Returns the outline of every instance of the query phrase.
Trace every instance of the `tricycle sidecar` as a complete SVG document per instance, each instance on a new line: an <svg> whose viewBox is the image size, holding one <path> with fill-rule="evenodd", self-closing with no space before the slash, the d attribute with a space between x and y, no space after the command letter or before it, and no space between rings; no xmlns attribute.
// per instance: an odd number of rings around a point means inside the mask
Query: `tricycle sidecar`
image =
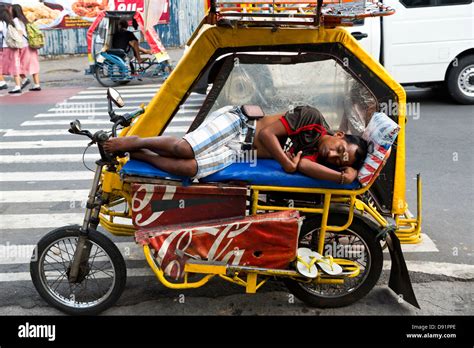
<svg viewBox="0 0 474 348"><path fill-rule="evenodd" d="M126 84L135 79L141 80L144 77L159 77L166 79L171 71L170 58L157 33L154 28L149 26L145 21L140 12L134 11L103 11L98 14L96 19L88 30L87 36L89 67L85 74L92 74L102 86L109 87ZM133 50L130 48L129 52L117 48L112 46L113 36L119 29L119 22L124 19L133 24L130 28L138 38L140 43L145 43L149 46L151 54L151 58L146 58L143 63L138 63L133 56Z"/></svg>
<svg viewBox="0 0 474 348"><path fill-rule="evenodd" d="M304 9L302 15L285 12L284 5L269 14L256 7L251 14L227 13L226 6L213 1L210 11L190 40L187 52L140 117L129 121L120 136L184 135L179 116L187 107L189 97L195 86L204 82L207 86L206 97L185 133L196 129L211 112L225 105L257 103L270 115L292 110L299 105L315 105L324 114L331 127L360 135L377 113L384 113L398 125L398 137L382 159L375 173L364 183L340 184L287 173L273 159L252 159L234 164L199 181L166 173L144 162L123 158L99 162L89 219L82 229L96 228L99 223L108 231L118 236L134 236L143 249L147 261L157 277L166 287L177 289L200 287L216 276L245 287L247 293L254 293L270 278L282 278L293 294L311 306L334 307L348 305L366 295L379 279L383 264L382 243L388 244L393 263L389 286L408 302L417 306L399 243L418 243L421 238L421 180L418 181L418 214L415 219L409 211L405 199L405 91L358 43L341 25L348 24L347 18L331 11L331 1L304 1L315 5ZM342 267L343 272L335 276L322 272L313 280L295 270L298 247L310 248ZM133 224L117 223L117 217L129 219ZM379 15L390 13L385 7L377 8ZM282 252L272 252L269 243ZM256 244L244 248L249 239ZM290 228L279 230L286 223Z"/></svg>

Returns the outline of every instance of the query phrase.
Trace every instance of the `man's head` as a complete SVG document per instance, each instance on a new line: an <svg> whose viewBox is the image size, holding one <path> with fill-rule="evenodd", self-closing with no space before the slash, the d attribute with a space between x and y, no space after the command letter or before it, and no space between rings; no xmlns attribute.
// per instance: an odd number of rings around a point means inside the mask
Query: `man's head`
<svg viewBox="0 0 474 348"><path fill-rule="evenodd" d="M346 134L340 131L332 135L323 136L318 143L318 152L324 162L337 167L351 167L357 170L360 169L367 155L367 142L360 137Z"/></svg>
<svg viewBox="0 0 474 348"><path fill-rule="evenodd" d="M119 24L118 22L119 29L123 30L127 30L129 26L128 20L124 19L120 19Z"/></svg>

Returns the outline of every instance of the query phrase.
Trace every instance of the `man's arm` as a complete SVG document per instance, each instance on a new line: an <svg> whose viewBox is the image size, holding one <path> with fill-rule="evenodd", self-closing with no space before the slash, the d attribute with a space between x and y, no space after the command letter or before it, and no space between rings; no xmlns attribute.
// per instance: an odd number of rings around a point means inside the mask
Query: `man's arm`
<svg viewBox="0 0 474 348"><path fill-rule="evenodd" d="M296 171L298 163L301 157L301 152L297 154L293 157L286 154L281 147L279 138L289 136L285 128L281 122L277 121L270 124L264 128L259 132L259 138L260 142L266 149L274 159L278 161L285 171L291 173Z"/></svg>
<svg viewBox="0 0 474 348"><path fill-rule="evenodd" d="M357 170L351 167L347 167L341 172L331 169L321 164L320 164L304 158L299 161L298 170L302 173L308 176L313 178L332 181L334 182L348 184L353 182L357 177ZM342 182L342 177L344 178Z"/></svg>

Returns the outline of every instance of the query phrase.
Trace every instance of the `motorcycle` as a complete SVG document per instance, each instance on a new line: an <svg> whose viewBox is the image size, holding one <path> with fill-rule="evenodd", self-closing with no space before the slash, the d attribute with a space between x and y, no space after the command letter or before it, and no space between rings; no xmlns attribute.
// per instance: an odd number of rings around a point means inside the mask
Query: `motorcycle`
<svg viewBox="0 0 474 348"><path fill-rule="evenodd" d="M147 107L121 115L113 108L125 106L119 92L110 87L107 92L108 106L112 129L91 134L76 120L70 124L70 133L88 137L100 150L82 226L66 226L50 232L39 241L30 264L31 277L38 292L49 304L68 314L80 315L100 313L114 304L124 290L126 279L125 260L115 244L97 230L99 225L114 235L132 237L143 250L146 261L159 281L170 289L188 289L200 287L217 277L245 288L246 293L253 294L270 279L282 280L291 293L308 305L323 308L347 306L364 297L377 283L383 267L383 248L388 248L392 260L389 287L406 302L417 306L400 243L419 243L421 227L421 178L418 177L418 214L413 218L404 199L405 117L403 108L385 116L379 112L384 103L405 103L404 91L347 31L334 25L347 25L347 18L324 9L323 2L319 0L311 15L280 12L269 16L265 12L252 21L245 17L235 19L235 11L230 12L234 22L227 22L225 7L214 0L208 14L190 41L187 53ZM382 146L369 138L372 150L385 146L382 157L370 175L350 184L341 184L310 178L298 173L288 174L272 159L235 163L198 181L164 172L147 163L128 158L124 153L107 153L102 145L121 128L120 136L138 135L142 137L164 135L178 112L186 108L188 95L204 75L209 83L207 96L187 131L195 130L213 109L228 104L242 92L238 87L243 75L247 85L260 82L265 114L294 110L294 103L318 106L331 126L338 127L356 104L363 117L358 118L357 126L383 138L387 127L378 125L378 118L390 119L397 126L398 138ZM348 91L365 90L348 100ZM372 15L389 13L378 8ZM120 223L118 218L130 220L132 224ZM361 16L369 15L365 8Z"/></svg>

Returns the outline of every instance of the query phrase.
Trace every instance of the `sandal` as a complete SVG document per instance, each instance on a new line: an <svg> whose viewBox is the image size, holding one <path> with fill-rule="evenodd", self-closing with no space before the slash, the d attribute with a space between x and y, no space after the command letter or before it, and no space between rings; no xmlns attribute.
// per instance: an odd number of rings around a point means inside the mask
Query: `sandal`
<svg viewBox="0 0 474 348"><path fill-rule="evenodd" d="M338 264L334 262L333 258L331 255L327 256L323 256L320 254L316 252L312 251L310 256L314 257L316 263L321 269L321 270L327 274L332 275L340 275L344 272L343 271L342 267Z"/></svg>
<svg viewBox="0 0 474 348"><path fill-rule="evenodd" d="M297 251L297 258L296 267L298 272L302 275L308 278L316 278L318 274L318 270L316 266L317 259L312 255L313 252L307 248L299 248Z"/></svg>

